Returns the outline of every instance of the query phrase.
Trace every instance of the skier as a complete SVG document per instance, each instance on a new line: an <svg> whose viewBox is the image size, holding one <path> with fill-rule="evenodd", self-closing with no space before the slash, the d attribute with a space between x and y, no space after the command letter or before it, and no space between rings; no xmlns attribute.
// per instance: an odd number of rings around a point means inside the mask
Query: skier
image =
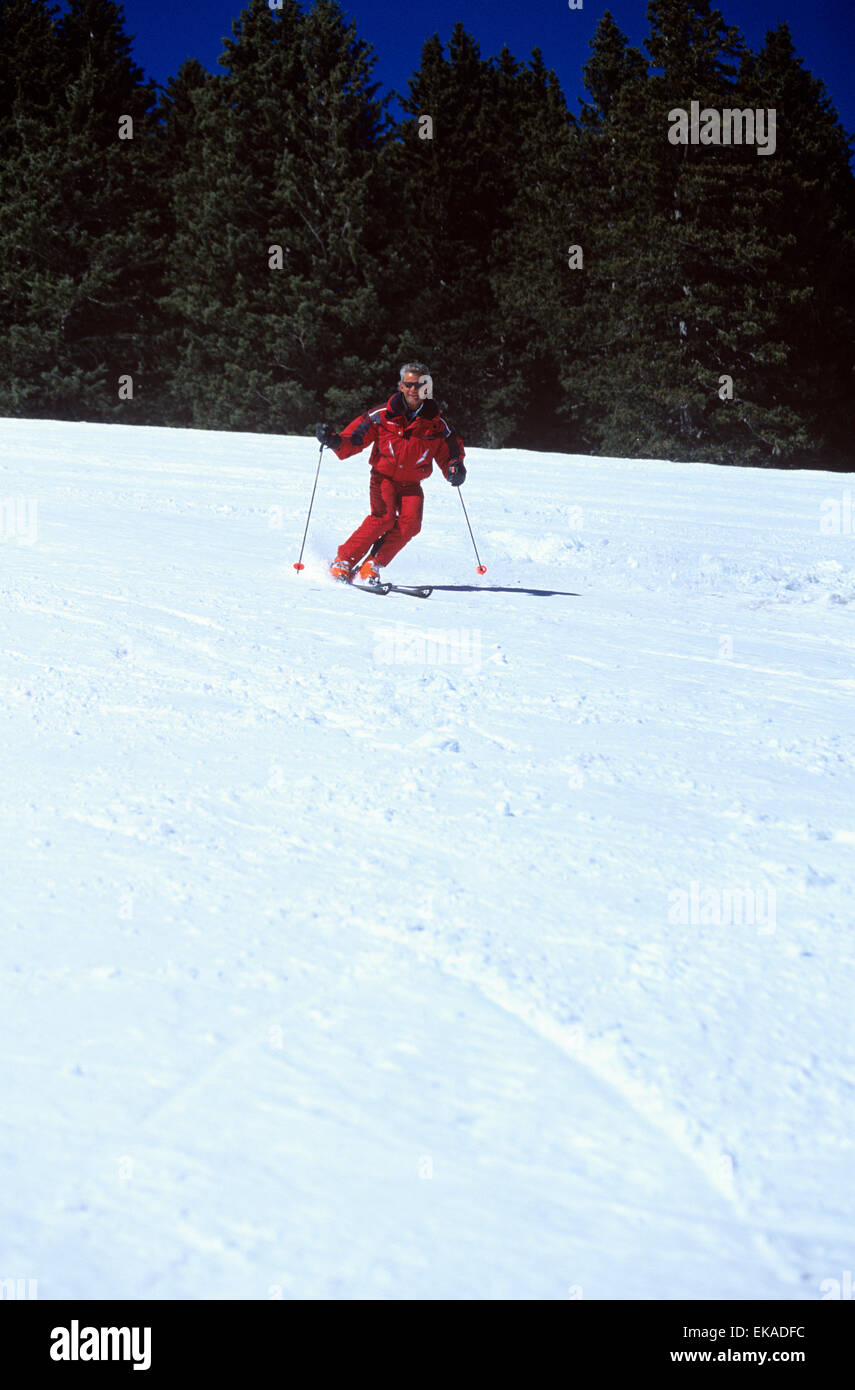
<svg viewBox="0 0 855 1390"><path fill-rule="evenodd" d="M338 580L348 582L358 569L359 579L371 585L380 584L380 573L404 545L420 531L423 507L422 480L430 476L434 460L452 486L458 486L466 479L462 441L443 418L432 396L432 381L429 368L420 362L408 362L401 367L398 389L386 404L361 414L339 434L328 424L319 425L316 438L343 460L373 444L370 460L370 513L338 550L329 572Z"/></svg>

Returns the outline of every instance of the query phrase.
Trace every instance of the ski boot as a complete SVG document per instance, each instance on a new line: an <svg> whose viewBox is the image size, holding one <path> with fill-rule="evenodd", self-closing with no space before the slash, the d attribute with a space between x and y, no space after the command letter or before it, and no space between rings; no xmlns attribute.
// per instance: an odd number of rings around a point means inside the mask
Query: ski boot
<svg viewBox="0 0 855 1390"><path fill-rule="evenodd" d="M362 564L359 570L359 578L362 582L372 586L379 586L381 582L380 573L380 568L374 559L369 557Z"/></svg>

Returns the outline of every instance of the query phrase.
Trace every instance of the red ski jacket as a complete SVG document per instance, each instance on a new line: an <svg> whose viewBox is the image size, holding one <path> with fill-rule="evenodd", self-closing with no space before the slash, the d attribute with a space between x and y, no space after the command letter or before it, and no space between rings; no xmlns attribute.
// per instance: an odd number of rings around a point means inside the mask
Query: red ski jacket
<svg viewBox="0 0 855 1390"><path fill-rule="evenodd" d="M408 424L406 407L400 392L396 392L386 404L360 415L341 432L341 445L335 452L341 460L359 452L370 442L373 446L370 461L371 468L403 485L420 482L431 474L433 461L437 463L446 478L450 464L464 460L463 443L441 415L436 402L431 399L425 400L412 420Z"/></svg>

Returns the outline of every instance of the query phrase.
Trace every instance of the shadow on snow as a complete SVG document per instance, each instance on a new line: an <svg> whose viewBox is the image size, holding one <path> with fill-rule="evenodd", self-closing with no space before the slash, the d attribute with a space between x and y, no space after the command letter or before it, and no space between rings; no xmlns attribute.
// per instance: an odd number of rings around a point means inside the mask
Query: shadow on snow
<svg viewBox="0 0 855 1390"><path fill-rule="evenodd" d="M472 585L466 584L454 585L432 584L433 591L466 592L496 592L514 594L526 594L539 597L560 596L580 596L577 592L569 591L558 591L543 589L481 585Z"/></svg>

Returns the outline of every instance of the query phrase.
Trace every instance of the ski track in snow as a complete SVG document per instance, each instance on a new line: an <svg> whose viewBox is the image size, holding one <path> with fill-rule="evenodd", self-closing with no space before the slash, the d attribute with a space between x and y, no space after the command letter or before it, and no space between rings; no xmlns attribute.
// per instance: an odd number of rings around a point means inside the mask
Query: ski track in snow
<svg viewBox="0 0 855 1390"><path fill-rule="evenodd" d="M841 476L473 450L465 499L488 573L480 580L457 499L438 474L426 484L425 529L394 562L394 582L441 584L429 600L359 594L328 582L324 562L366 511L367 466L325 455L304 573L294 570L317 453L313 440L4 420L0 426L0 496L4 509L0 690L6 717L3 907L6 943L2 1016L11 1138L1 1149L0 1278L38 1277L40 1297L284 1298L818 1298L821 1281L852 1267L852 900L855 557L850 536L822 534L821 504L845 491ZM38 505L37 539L13 534L13 500ZM749 891L741 918L725 895Z"/></svg>

